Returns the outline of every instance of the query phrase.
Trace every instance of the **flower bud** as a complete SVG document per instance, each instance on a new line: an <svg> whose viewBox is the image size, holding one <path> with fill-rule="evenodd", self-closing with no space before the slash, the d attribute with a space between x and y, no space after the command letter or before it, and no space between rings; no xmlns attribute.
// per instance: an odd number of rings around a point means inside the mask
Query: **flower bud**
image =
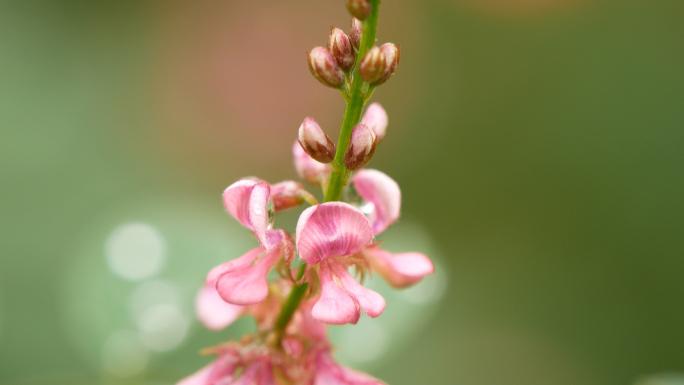
<svg viewBox="0 0 684 385"><path fill-rule="evenodd" d="M375 46L365 54L359 66L359 72L362 79L367 83L373 83L380 79L384 72L386 63L384 54L379 47Z"/></svg>
<svg viewBox="0 0 684 385"><path fill-rule="evenodd" d="M349 36L352 44L357 50L359 49L362 33L362 23L359 19L352 17L350 32Z"/></svg>
<svg viewBox="0 0 684 385"><path fill-rule="evenodd" d="M387 81L391 76L395 73L399 63L400 57L400 47L397 48L394 44L390 43L384 43L380 48L381 52L385 55L385 65L383 73L381 77L374 85L380 85Z"/></svg>
<svg viewBox="0 0 684 385"><path fill-rule="evenodd" d="M307 53L308 62L310 70L313 76L323 84L333 88L339 88L343 86L345 78L344 73L337 63L334 57L326 48L320 47L316 47Z"/></svg>
<svg viewBox="0 0 684 385"><path fill-rule="evenodd" d="M373 131L364 124L357 124L353 129L350 144L344 156L344 164L346 168L352 171L356 170L364 166L369 162L373 155L377 145L377 139Z"/></svg>
<svg viewBox="0 0 684 385"><path fill-rule="evenodd" d="M365 20L370 14L372 10L371 4L369 0L347 0L346 5L349 12L356 18L360 20Z"/></svg>
<svg viewBox="0 0 684 385"><path fill-rule="evenodd" d="M300 127L298 137L299 142L308 155L317 161L323 163L330 163L334 158L336 149L334 144L322 130L316 121L310 117L306 117Z"/></svg>
<svg viewBox="0 0 684 385"><path fill-rule="evenodd" d="M360 123L365 125L371 129L376 136L378 142L380 142L384 137L386 133L386 129L388 125L388 118L387 114L382 106L378 103L372 103L367 109Z"/></svg>
<svg viewBox="0 0 684 385"><path fill-rule="evenodd" d="M271 185L270 196L274 204L276 213L290 209L298 206L305 201L302 192L305 191L301 183L294 181L284 181Z"/></svg>
<svg viewBox="0 0 684 385"><path fill-rule="evenodd" d="M356 54L349 38L341 29L335 28L331 28L328 44L328 50L333 56L340 67L346 72L353 68L356 60Z"/></svg>
<svg viewBox="0 0 684 385"><path fill-rule="evenodd" d="M332 168L329 164L321 163L310 157L304 150L298 141L295 141L292 148L294 165L297 172L300 176L308 182L315 185L320 185L328 178Z"/></svg>

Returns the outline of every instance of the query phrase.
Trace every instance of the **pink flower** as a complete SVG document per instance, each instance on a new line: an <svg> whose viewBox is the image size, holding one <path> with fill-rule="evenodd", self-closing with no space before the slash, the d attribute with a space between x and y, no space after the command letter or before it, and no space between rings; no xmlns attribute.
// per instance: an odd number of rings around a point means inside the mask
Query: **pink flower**
<svg viewBox="0 0 684 385"><path fill-rule="evenodd" d="M362 286L351 277L343 263L344 257L358 253L371 242L373 236L370 224L364 215L356 208L346 203L338 202L328 202L308 208L301 214L297 226L297 249L301 259L310 265L317 265L321 288L321 296L312 308L312 316L319 321L331 324L357 323L362 308L370 317L378 317L385 308L385 301L379 294Z"/></svg>
<svg viewBox="0 0 684 385"><path fill-rule="evenodd" d="M396 182L380 171L369 169L364 169L355 173L352 178L352 182L359 195L368 203L372 205L372 211L367 215L375 236L379 235L398 219L400 213L401 199L401 193ZM382 276L391 285L395 287L405 287L419 282L424 276L434 273L434 265L430 259L423 254L417 252L394 254L372 245L364 248L361 253L370 263L373 270Z"/></svg>
<svg viewBox="0 0 684 385"><path fill-rule="evenodd" d="M214 285L219 295L224 301L234 305L249 305L256 304L264 300L268 294L268 285L267 276L270 270L280 259L291 260L294 252L294 246L288 234L282 230L269 231L268 239L278 246L269 251L265 247L260 246L248 252L239 258L213 268L209 273L206 280L207 285Z"/></svg>

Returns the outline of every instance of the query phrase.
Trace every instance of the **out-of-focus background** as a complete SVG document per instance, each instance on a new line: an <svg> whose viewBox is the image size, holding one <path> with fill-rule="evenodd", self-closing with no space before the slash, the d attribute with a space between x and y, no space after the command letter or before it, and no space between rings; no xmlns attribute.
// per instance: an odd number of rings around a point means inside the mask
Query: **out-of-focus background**
<svg viewBox="0 0 684 385"><path fill-rule="evenodd" d="M402 61L396 76L374 93L391 117L388 132L370 166L385 171L400 184L403 194L403 218L382 237L393 251L420 250L434 257L440 272L408 291L391 293L376 279L370 283L387 295L388 309L378 320L334 329L340 360L394 384L533 385L671 385L684 383L684 4L680 0L383 0L377 39L402 44ZM171 384L209 362L198 350L251 329L248 318L220 333L207 332L193 318L193 298L208 269L253 247L255 242L223 209L219 193L241 176L257 175L272 182L296 177L290 161L290 148L303 117L314 116L331 137L336 138L344 106L339 93L318 84L308 73L304 52L326 42L330 24L348 29L349 17L341 0L255 1L0 1L0 384ZM277 224L292 228L297 212L284 215Z"/></svg>

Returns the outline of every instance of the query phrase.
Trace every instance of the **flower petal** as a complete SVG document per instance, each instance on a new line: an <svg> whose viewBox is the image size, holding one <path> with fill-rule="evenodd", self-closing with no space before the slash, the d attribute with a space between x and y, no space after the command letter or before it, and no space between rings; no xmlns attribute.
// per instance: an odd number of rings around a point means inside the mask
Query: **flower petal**
<svg viewBox="0 0 684 385"><path fill-rule="evenodd" d="M388 117L386 112L382 106L378 103L372 103L367 109L365 113L360 122L362 124L364 124L370 128L375 134L379 143L383 138L384 138L388 124Z"/></svg>
<svg viewBox="0 0 684 385"><path fill-rule="evenodd" d="M268 243L265 235L270 226L270 221L268 209L268 205L270 197L270 187L268 183L249 180L239 180L231 185L224 191L223 196L224 204L228 212L247 228L255 232L258 239L267 250L270 250L277 245Z"/></svg>
<svg viewBox="0 0 684 385"><path fill-rule="evenodd" d="M347 203L337 202L329 202L310 207L303 212L298 221L296 232L297 250L302 260L309 264L315 264L329 256L344 256L353 254L359 251L371 241L373 236L369 222L360 211Z"/></svg>
<svg viewBox="0 0 684 385"><path fill-rule="evenodd" d="M319 162L310 157L304 150L299 142L295 141L292 148L294 165L297 172L300 176L308 182L317 185L319 185L327 179L332 169L329 164Z"/></svg>
<svg viewBox="0 0 684 385"><path fill-rule="evenodd" d="M321 351L316 358L315 365L315 373L314 385L386 385L385 383L370 376L338 365L327 351Z"/></svg>
<svg viewBox="0 0 684 385"><path fill-rule="evenodd" d="M251 250L242 256L215 267L209 272L206 279L206 283L210 285L214 285L217 279L222 275L231 271L242 269L252 264L259 256L265 252L264 248L261 246Z"/></svg>
<svg viewBox="0 0 684 385"><path fill-rule="evenodd" d="M268 294L268 288L267 275L271 268L282 254L281 249L276 249L252 265L239 270L234 270L221 275L216 282L216 289L223 300L231 304L238 305L249 305L256 304L264 300Z"/></svg>
<svg viewBox="0 0 684 385"><path fill-rule="evenodd" d="M218 293L214 285L205 285L198 294L196 300L196 312L198 320L208 329L216 331L221 330L233 323L242 313L245 308L242 306L230 304L224 301Z"/></svg>
<svg viewBox="0 0 684 385"><path fill-rule="evenodd" d="M359 304L346 292L337 285L333 279L330 269L326 262L320 263L319 274L321 285L321 296L312 308L312 316L319 321L329 324L341 325L349 323L356 324L360 316Z"/></svg>
<svg viewBox="0 0 684 385"><path fill-rule="evenodd" d="M409 286L418 282L425 276L434 273L434 263L425 255L420 253L414 252L395 254L389 252L375 247L369 247L364 250L364 254L369 260L374 271L381 275L388 283L394 287L400 288Z"/></svg>
<svg viewBox="0 0 684 385"><path fill-rule="evenodd" d="M391 225L400 216L401 198L401 193L399 187L395 181L385 174L379 171L370 169L364 169L355 173L352 179L356 190L366 202L370 202L374 205L374 209L368 216L374 235L378 235Z"/></svg>
<svg viewBox="0 0 684 385"><path fill-rule="evenodd" d="M344 288L352 297L354 297L366 314L371 317L374 318L380 315L385 309L386 303L383 297L375 291L368 289L359 284L347 271L339 262L328 262L332 269L334 274L338 277Z"/></svg>

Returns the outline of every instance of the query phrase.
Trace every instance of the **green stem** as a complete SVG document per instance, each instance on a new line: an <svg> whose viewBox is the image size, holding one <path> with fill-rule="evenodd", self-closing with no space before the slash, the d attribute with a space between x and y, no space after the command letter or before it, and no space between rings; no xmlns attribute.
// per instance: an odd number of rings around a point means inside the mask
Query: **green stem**
<svg viewBox="0 0 684 385"><path fill-rule="evenodd" d="M285 329L289 323L294 313L299 306L308 288L308 283L306 281L300 285L295 284L289 296L284 304L278 317L275 323L274 329L277 334L279 341L282 337ZM297 281L301 280L306 270L307 265L303 264L298 272Z"/></svg>
<svg viewBox="0 0 684 385"><path fill-rule="evenodd" d="M343 188L346 184L351 172L344 167L344 155L350 143L352 130L355 125L359 123L367 95L362 90L364 83L359 74L359 63L366 53L375 43L380 0L370 0L372 5L372 11L369 17L362 24L362 34L351 86L345 110L335 157L332 163L332 171L325 194L324 202L340 201ZM290 294L283 306L274 326L274 330L280 342L286 328L306 293L308 288L308 282L301 285L294 285ZM307 265L303 264L299 270L297 280L301 280L306 270Z"/></svg>

